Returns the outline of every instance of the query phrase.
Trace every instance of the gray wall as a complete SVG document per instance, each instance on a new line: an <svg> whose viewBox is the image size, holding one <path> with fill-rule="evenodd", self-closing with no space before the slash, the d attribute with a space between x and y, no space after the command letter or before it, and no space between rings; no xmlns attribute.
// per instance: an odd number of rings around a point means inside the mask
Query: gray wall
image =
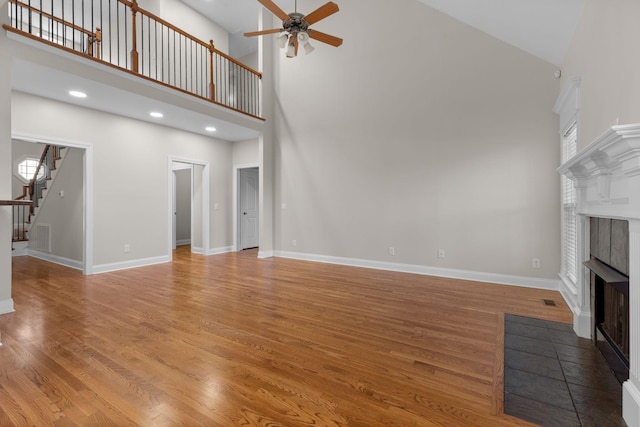
<svg viewBox="0 0 640 427"><path fill-rule="evenodd" d="M563 64L563 79L574 77L582 77L581 90L580 125L578 137L579 148L585 148L614 124L630 124L640 122L640 87L638 76L640 69L640 57L635 53L640 35L640 27L637 22L637 18L640 14L640 2L625 0L613 0L605 2L593 0L587 0L583 13Z"/></svg>
<svg viewBox="0 0 640 427"><path fill-rule="evenodd" d="M83 205L84 201L83 192L83 160L84 150L73 148L65 148L64 159L55 174L54 178L51 182L41 205L34 218L32 228L42 224L49 224L51 236L51 255L80 263L83 261ZM33 246L30 238L30 247L37 247L37 244ZM62 190L63 196L59 196Z"/></svg>
<svg viewBox="0 0 640 427"><path fill-rule="evenodd" d="M57 102L21 93L13 92L12 97L12 129L15 133L44 136L61 141L81 142L93 146L93 206L94 218L93 239L94 265L103 266L131 261L170 256L168 244L170 240L168 222L170 208L168 196L168 160L170 156L210 162L210 203L219 203L220 211L211 216L209 248L231 247L231 172L232 144L227 142ZM123 253L123 244L130 245L130 253ZM35 116L40 117L36 122L31 118Z"/></svg>
<svg viewBox="0 0 640 427"><path fill-rule="evenodd" d="M341 12L322 22L322 31L345 38L345 44L338 49L311 41L317 49L310 55L287 60L282 51L277 50L275 146L275 248L281 251L553 279L559 270L559 177L555 170L559 163L558 120L551 111L559 91L559 81L553 76L556 67L413 0L359 0L340 3ZM402 32L390 23L390 17L402 17ZM541 258L542 269L532 269L532 258ZM445 259L437 259L438 248L447 251ZM366 22L367 32L352 22ZM389 255L389 247L395 247L395 256Z"/></svg>

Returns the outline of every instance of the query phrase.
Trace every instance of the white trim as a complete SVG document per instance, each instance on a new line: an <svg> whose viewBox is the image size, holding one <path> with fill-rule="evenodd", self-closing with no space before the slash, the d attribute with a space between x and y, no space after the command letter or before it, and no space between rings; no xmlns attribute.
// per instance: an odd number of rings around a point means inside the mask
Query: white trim
<svg viewBox="0 0 640 427"><path fill-rule="evenodd" d="M281 251L274 251L273 256L278 257L342 265L409 273L483 282L497 284L510 285L522 287L558 291L560 288L560 281L556 279L548 279L481 272L434 267L410 264L393 263L360 259L345 258L321 255Z"/></svg>
<svg viewBox="0 0 640 427"><path fill-rule="evenodd" d="M623 418L628 426L640 426L640 392L633 382L628 380L623 383L622 409L623 411Z"/></svg>
<svg viewBox="0 0 640 427"><path fill-rule="evenodd" d="M258 254L258 258L260 259L264 259L269 258L276 256L274 253L275 252L274 250L262 251L259 250Z"/></svg>
<svg viewBox="0 0 640 427"><path fill-rule="evenodd" d="M171 262L171 256L160 256L158 257L153 257L128 261L105 264L99 265L94 266L94 274L97 274L122 270L141 267L164 263Z"/></svg>
<svg viewBox="0 0 640 427"><path fill-rule="evenodd" d="M0 300L0 315L15 312L13 300L12 298L5 300Z"/></svg>
<svg viewBox="0 0 640 427"><path fill-rule="evenodd" d="M191 253L204 255L205 253L204 249L201 247L196 247L192 246L191 249Z"/></svg>
<svg viewBox="0 0 640 427"><path fill-rule="evenodd" d="M627 220L629 224L629 359L630 365L628 381L623 384L623 417L627 425L640 426L640 249L640 166L640 124L614 125L580 152L559 167L558 171L574 181L577 191L577 206L576 211L582 219L578 244L579 255L586 260L589 249L589 228L586 221L587 217L609 218ZM592 310L590 302L590 274L583 273L578 279L577 290L579 310L574 311L574 328L577 334L586 334L588 311Z"/></svg>
<svg viewBox="0 0 640 427"><path fill-rule="evenodd" d="M185 239L181 240L177 240L176 242L176 246L187 245L191 244L192 240L190 239Z"/></svg>
<svg viewBox="0 0 640 427"><path fill-rule="evenodd" d="M240 230L238 218L240 209L239 190L240 181L239 178L240 170L252 168L260 168L259 163L251 163L234 165L233 169L232 186L232 198L233 202L232 211L232 217L233 221L232 225L233 235L233 240L232 245L233 251L240 251ZM262 186L262 181L259 179L259 186Z"/></svg>
<svg viewBox="0 0 640 427"><path fill-rule="evenodd" d="M75 269L82 271L83 270L83 266L81 261L73 260L68 258L62 257L39 251L35 250L29 249L27 254L31 257L43 260Z"/></svg>
<svg viewBox="0 0 640 427"><path fill-rule="evenodd" d="M564 134L569 126L576 120L580 110L580 95L581 77L573 77L568 79L564 85L560 94L557 99L552 111L558 115L560 120L560 133Z"/></svg>
<svg viewBox="0 0 640 427"><path fill-rule="evenodd" d="M206 255L210 256L211 255L215 255L233 252L234 248L231 246L226 246L228 247L213 248L209 249L206 254Z"/></svg>
<svg viewBox="0 0 640 427"><path fill-rule="evenodd" d="M94 168L93 157L94 149L92 144L88 143L69 140L65 140L37 135L18 133L12 133L12 139L17 139L28 142L35 143L42 143L81 149L84 150L83 161L83 197L84 201L83 212L83 260L81 269L84 275L89 275L93 274L93 248L94 244L93 235L94 231L93 194Z"/></svg>
<svg viewBox="0 0 640 427"><path fill-rule="evenodd" d="M25 256L29 255L28 254L28 242L25 242L22 241L18 242L12 242L12 246L13 248L12 253L12 257Z"/></svg>

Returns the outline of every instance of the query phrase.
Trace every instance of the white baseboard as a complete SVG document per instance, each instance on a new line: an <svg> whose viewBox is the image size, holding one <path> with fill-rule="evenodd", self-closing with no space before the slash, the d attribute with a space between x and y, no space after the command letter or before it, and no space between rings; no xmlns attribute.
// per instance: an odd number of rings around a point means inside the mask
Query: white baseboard
<svg viewBox="0 0 640 427"><path fill-rule="evenodd" d="M273 250L265 251L261 251L259 250L258 254L258 258L262 259L274 257L274 252Z"/></svg>
<svg viewBox="0 0 640 427"><path fill-rule="evenodd" d="M623 383L623 394L622 411L624 420L628 426L640 426L640 392L635 384L629 379Z"/></svg>
<svg viewBox="0 0 640 427"><path fill-rule="evenodd" d="M443 268L409 264L393 263L360 259L344 258L321 255L291 252L281 251L274 251L273 256L287 258L310 261L367 268L410 273L457 279L508 285L538 289L559 291L560 286L559 280L510 275Z"/></svg>
<svg viewBox="0 0 640 427"><path fill-rule="evenodd" d="M176 246L189 245L191 244L192 240L190 239L186 239L182 240L177 240L176 242Z"/></svg>
<svg viewBox="0 0 640 427"><path fill-rule="evenodd" d="M93 273L97 274L121 270L135 268L164 263L172 261L169 255L164 256L154 257L121 262L98 265L93 266Z"/></svg>
<svg viewBox="0 0 640 427"><path fill-rule="evenodd" d="M197 254L204 254L205 252L203 248L201 247L196 247L192 246L191 248L191 252Z"/></svg>
<svg viewBox="0 0 640 427"><path fill-rule="evenodd" d="M28 242L14 242L12 246L12 256L27 256L28 254Z"/></svg>
<svg viewBox="0 0 640 427"><path fill-rule="evenodd" d="M578 300L577 291L575 285L569 282L561 275L559 275L560 281L559 279L560 293L573 314L573 328L575 333L580 337L590 339L592 334L591 312L580 307Z"/></svg>
<svg viewBox="0 0 640 427"><path fill-rule="evenodd" d="M232 252L233 251L233 247L231 246L226 246L228 247L214 248L208 250L206 255L214 255Z"/></svg>
<svg viewBox="0 0 640 427"><path fill-rule="evenodd" d="M35 250L29 249L28 251L28 255L35 258L43 260L75 269L83 271L83 265L82 261L78 261L66 258Z"/></svg>
<svg viewBox="0 0 640 427"><path fill-rule="evenodd" d="M9 298L11 299L4 300L0 300L0 315L2 314L6 314L14 312L14 306L13 299Z"/></svg>

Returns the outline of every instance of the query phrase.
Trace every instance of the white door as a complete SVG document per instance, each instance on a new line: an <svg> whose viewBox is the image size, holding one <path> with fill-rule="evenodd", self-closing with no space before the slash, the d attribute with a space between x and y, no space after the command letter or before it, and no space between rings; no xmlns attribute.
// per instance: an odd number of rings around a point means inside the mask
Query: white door
<svg viewBox="0 0 640 427"><path fill-rule="evenodd" d="M259 246L259 176L257 168L240 169L240 210L239 214L240 218L240 249L254 248Z"/></svg>

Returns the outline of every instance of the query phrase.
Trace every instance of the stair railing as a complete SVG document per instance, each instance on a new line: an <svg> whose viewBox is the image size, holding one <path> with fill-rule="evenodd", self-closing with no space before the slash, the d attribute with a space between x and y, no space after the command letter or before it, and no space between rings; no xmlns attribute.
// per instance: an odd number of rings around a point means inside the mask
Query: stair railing
<svg viewBox="0 0 640 427"><path fill-rule="evenodd" d="M56 170L56 162L61 159L61 153L62 147L46 144L34 173L28 184L24 185L22 194L13 200L7 201L0 201L0 206L5 205L12 206L12 242L24 241L28 241L28 233L30 226L32 217L35 213L35 209L39 206L39 202L42 197L44 191L47 187L47 183L51 178L53 170ZM38 176L42 172L42 176Z"/></svg>
<svg viewBox="0 0 640 427"><path fill-rule="evenodd" d="M0 206L12 206L12 242L23 241L28 240L28 221L31 202L27 200L0 200Z"/></svg>
<svg viewBox="0 0 640 427"><path fill-rule="evenodd" d="M260 114L260 85L261 73L256 71L216 49L212 40L206 42L191 35L139 6L136 0L9 0L10 26L4 25L5 29L29 36L50 44L116 67L192 95L258 118Z"/></svg>

